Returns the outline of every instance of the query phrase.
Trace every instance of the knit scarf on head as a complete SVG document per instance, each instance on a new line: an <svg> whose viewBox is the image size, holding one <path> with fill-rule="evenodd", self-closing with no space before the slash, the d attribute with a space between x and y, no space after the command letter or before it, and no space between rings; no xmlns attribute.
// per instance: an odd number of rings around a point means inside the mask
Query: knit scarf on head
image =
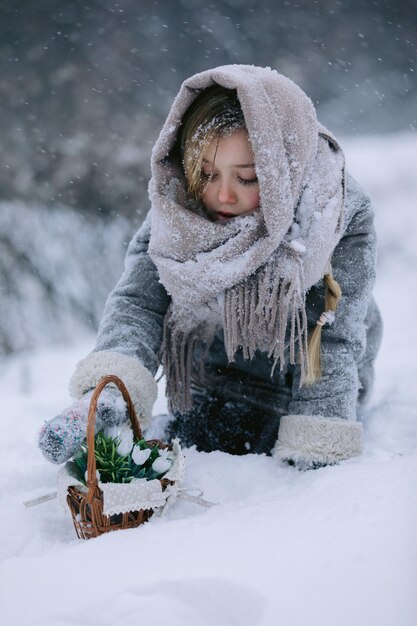
<svg viewBox="0 0 417 626"><path fill-rule="evenodd" d="M344 156L336 140L317 122L314 107L306 95L291 81L269 68L236 65L217 68L191 77L183 84L155 146L152 157L152 177L149 189L152 206L151 234L149 252L158 269L160 281L172 298L164 323L164 334L161 352L171 409L186 410L191 407L191 382L196 373L196 346L202 347L199 351L200 373L204 371L204 357L217 331L223 326L225 348L229 361L233 361L237 350L241 349L244 358L251 359L257 350L268 353L272 360L271 375L277 363L283 367L288 346L290 363L299 362L304 376L307 365L307 323L305 307L306 291L328 272L331 255L342 234L344 197ZM187 204L182 167L171 154L179 124L187 108L200 91L215 83L237 90L254 154L260 189L261 209L249 215L234 218L226 223L212 222Z"/></svg>

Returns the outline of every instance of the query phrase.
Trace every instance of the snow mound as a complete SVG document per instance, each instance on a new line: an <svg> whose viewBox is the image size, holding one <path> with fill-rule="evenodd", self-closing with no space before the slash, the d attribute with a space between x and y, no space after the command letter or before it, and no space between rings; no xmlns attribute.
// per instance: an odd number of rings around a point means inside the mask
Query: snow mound
<svg viewBox="0 0 417 626"><path fill-rule="evenodd" d="M417 622L416 580L417 546L416 538L417 504L415 481L417 465L417 370L413 348L417 343L417 329L410 314L416 310L417 265L417 214L415 210L417 137L407 134L344 141L350 169L375 200L380 249L376 296L384 316L385 336L377 365L375 393L365 418L365 454L335 466L302 473L263 455L238 457L220 453L199 453L193 448L186 450L187 472L183 487L203 489L205 499L216 504L208 509L180 499L162 516L137 529L113 533L85 543L76 539L68 511L60 509L56 499L25 510L21 502L55 490L57 468L47 463L36 448L36 434L43 420L55 415L68 401L66 386L76 362L91 349L94 337L64 347L11 357L2 364L0 383L2 431L0 455L0 507L1 541L0 587L2 620L10 626L109 625L133 626L143 621L156 626L250 626L302 625L325 626L384 625L414 626ZM155 413L166 412L162 381Z"/></svg>

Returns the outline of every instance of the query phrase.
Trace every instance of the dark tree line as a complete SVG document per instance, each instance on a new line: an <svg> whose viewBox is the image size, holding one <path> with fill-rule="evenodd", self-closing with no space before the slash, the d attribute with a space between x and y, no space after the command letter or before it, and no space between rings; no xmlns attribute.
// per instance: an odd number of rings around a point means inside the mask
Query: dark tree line
<svg viewBox="0 0 417 626"><path fill-rule="evenodd" d="M121 0L117 1L13 0L1 3L0 36L0 96L2 103L0 122L2 162L0 177L0 198L36 199L50 206L60 203L113 215L143 213L147 206L146 190L151 146L181 81L192 73L220 64L238 62L273 66L297 81L317 104L323 121L338 133L382 132L415 126L417 94L416 66L417 12L416 1L376 0L301 0L297 2L270 0L219 0L208 3L195 0Z"/></svg>

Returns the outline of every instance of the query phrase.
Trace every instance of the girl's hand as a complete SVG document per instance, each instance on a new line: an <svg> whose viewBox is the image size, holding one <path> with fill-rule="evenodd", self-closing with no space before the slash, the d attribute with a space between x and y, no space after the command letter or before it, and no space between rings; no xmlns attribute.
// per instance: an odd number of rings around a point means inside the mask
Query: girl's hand
<svg viewBox="0 0 417 626"><path fill-rule="evenodd" d="M75 401L58 415L44 424L39 433L39 447L44 456L50 461L57 464L64 463L76 453L86 436L88 411L93 390L89 390L80 400ZM96 415L96 433L107 426L117 425L127 419L127 410L123 399L117 389L108 386L101 394L98 401Z"/></svg>

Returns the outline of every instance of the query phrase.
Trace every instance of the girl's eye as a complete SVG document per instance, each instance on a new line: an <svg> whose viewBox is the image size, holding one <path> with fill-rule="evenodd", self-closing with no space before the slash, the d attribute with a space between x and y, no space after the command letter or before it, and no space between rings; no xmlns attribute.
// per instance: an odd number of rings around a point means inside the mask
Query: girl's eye
<svg viewBox="0 0 417 626"><path fill-rule="evenodd" d="M246 179L239 177L238 178L238 179L241 184L246 186L253 185L257 183L258 183L258 179L256 175L255 177L250 179Z"/></svg>
<svg viewBox="0 0 417 626"><path fill-rule="evenodd" d="M211 172L206 172L202 171L201 173L201 177L203 180L210 181L214 180L216 176L216 174Z"/></svg>

